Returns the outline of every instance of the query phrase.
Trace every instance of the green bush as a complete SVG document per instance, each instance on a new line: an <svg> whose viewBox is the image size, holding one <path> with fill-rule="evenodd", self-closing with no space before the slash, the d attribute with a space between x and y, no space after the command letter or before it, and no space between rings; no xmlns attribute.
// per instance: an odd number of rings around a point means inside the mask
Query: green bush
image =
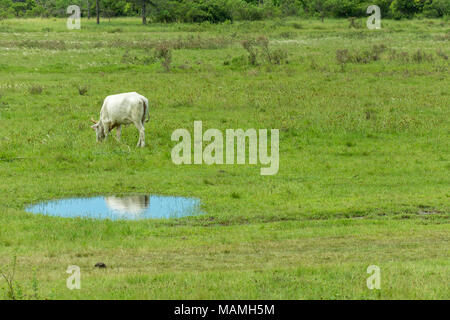
<svg viewBox="0 0 450 320"><path fill-rule="evenodd" d="M282 15L282 8L276 6L269 2L261 6L257 6L242 0L186 0L181 2L175 1L165 1L158 2L152 14L155 21L162 22L194 22L199 23L204 22L219 23L227 21L240 20L259 20L271 17L278 17Z"/></svg>
<svg viewBox="0 0 450 320"><path fill-rule="evenodd" d="M264 15L263 9L261 8L241 0L228 0L227 3L231 9L233 20L251 20L251 21L263 19Z"/></svg>
<svg viewBox="0 0 450 320"><path fill-rule="evenodd" d="M367 17L367 7L374 4L380 6L382 18L411 18L415 16L423 16L433 18L443 17L447 20L450 13L450 0L263 0L151 0L146 0L148 4L147 9L147 14L151 21L160 22L189 22L200 23L204 22L217 23L236 20L260 20L268 18L291 16L305 16L321 18L330 17ZM20 17L24 16L31 17L36 16L47 17L52 16L67 17L66 8L72 4L80 6L83 16L87 14L86 0L56 0L48 1L26 0L0 0L0 19L16 16ZM100 0L100 9L101 15L109 17L124 16L140 16L142 8L142 0ZM95 16L95 1L91 0L91 14Z"/></svg>
<svg viewBox="0 0 450 320"><path fill-rule="evenodd" d="M338 17L354 17L361 16L365 15L365 12L368 6L361 7L359 1L349 0L329 0L328 2L330 10L331 15Z"/></svg>
<svg viewBox="0 0 450 320"><path fill-rule="evenodd" d="M448 0L435 0L431 1L427 1L423 8L423 14L427 17L432 18L436 18L450 15L450 1Z"/></svg>
<svg viewBox="0 0 450 320"><path fill-rule="evenodd" d="M404 17L408 18L412 18L418 11L419 13L420 4L419 6L420 0L395 0L391 3L390 8L394 18L399 19Z"/></svg>

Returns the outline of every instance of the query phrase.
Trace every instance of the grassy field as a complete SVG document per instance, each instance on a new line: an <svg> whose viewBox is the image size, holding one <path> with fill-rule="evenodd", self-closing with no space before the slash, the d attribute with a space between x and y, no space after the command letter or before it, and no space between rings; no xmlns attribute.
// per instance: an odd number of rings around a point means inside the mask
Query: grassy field
<svg viewBox="0 0 450 320"><path fill-rule="evenodd" d="M140 19L115 19L97 26L94 21L82 20L82 30L67 30L65 19L0 20L0 269L9 272L11 261L16 257L15 298L64 299L377 299L449 299L450 274L450 174L450 139L449 24L445 20L382 21L382 30L366 30L364 20L356 21L356 28L350 28L348 20L284 20L220 24L160 24L140 25ZM174 165L171 160L171 133L179 127L192 131L194 120L203 120L203 128L280 129L280 169L276 176L260 176L260 165ZM173 220L103 221L49 217L24 212L28 204L53 198L130 193L189 196L201 199L204 215ZM147 147L136 149L137 129L130 127L123 129L121 144L113 139L98 145L88 119L98 117L102 102L107 95L135 90L149 98L151 121L146 125ZM66 289L67 266L78 265L81 269L82 289L73 291ZM381 267L381 290L369 290L366 285L368 265ZM255 44L250 50L258 53L253 65L241 43L246 41ZM3 278L0 282L0 298L12 298ZM154 57L163 48L171 50L171 59ZM99 260L108 265L106 269L93 268ZM270 40L267 53L262 35Z"/></svg>

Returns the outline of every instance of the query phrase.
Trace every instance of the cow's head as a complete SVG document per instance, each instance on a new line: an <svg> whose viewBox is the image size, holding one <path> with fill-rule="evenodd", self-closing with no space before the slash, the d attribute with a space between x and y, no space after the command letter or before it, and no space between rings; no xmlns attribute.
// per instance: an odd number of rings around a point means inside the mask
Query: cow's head
<svg viewBox="0 0 450 320"><path fill-rule="evenodd" d="M104 127L103 126L101 122L102 121L96 122L92 119L90 120L95 124L90 127L96 132L97 143L98 142L102 141L105 137Z"/></svg>

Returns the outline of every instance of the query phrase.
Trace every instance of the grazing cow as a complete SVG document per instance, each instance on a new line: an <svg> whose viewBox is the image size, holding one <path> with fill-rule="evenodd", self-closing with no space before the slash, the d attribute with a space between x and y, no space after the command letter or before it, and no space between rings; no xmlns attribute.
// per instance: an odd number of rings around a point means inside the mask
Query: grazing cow
<svg viewBox="0 0 450 320"><path fill-rule="evenodd" d="M116 128L117 138L120 141L121 131L121 126L133 123L139 131L139 140L137 146L140 147L145 147L145 131L144 124L149 121L148 99L134 91L129 93L125 93L113 95L106 97L100 112L100 118L98 122L91 120L95 124L91 127L96 131L97 141L105 140L112 129Z"/></svg>

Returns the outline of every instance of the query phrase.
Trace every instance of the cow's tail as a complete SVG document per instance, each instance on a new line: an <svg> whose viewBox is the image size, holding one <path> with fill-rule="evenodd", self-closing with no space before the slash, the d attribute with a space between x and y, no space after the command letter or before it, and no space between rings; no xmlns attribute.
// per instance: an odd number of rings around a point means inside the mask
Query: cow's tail
<svg viewBox="0 0 450 320"><path fill-rule="evenodd" d="M142 123L147 122L149 122L150 116L149 118L148 102L144 99L142 99L144 110L144 112L142 118Z"/></svg>

